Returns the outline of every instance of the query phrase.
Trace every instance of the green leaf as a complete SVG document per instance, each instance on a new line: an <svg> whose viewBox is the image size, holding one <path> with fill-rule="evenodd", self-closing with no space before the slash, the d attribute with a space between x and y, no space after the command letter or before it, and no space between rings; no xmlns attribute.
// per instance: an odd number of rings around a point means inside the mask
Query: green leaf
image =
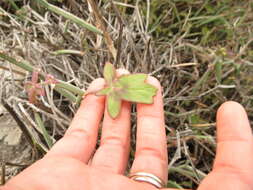
<svg viewBox="0 0 253 190"><path fill-rule="evenodd" d="M146 74L130 74L128 75L123 75L118 79L120 80L118 80L120 84L125 85L127 85L133 83L142 83L146 80L148 75Z"/></svg>
<svg viewBox="0 0 253 190"><path fill-rule="evenodd" d="M99 96L108 95L112 90L112 88L110 87L106 87L96 92L96 95Z"/></svg>
<svg viewBox="0 0 253 190"><path fill-rule="evenodd" d="M121 92L119 92L121 99L128 101L139 103L142 103L149 104L153 103L153 95L154 97L157 91L157 88L147 83L145 83L147 76L146 74L134 74L132 75L127 75L121 76L117 82L118 83L123 87L119 90Z"/></svg>
<svg viewBox="0 0 253 190"><path fill-rule="evenodd" d="M103 74L107 84L109 85L112 84L113 81L116 77L116 71L114 67L111 63L107 62L105 65L104 69L104 73Z"/></svg>
<svg viewBox="0 0 253 190"><path fill-rule="evenodd" d="M199 116L199 114L193 114L189 116L188 115L188 120L190 124L200 124L207 123L207 121L206 121Z"/></svg>
<svg viewBox="0 0 253 190"><path fill-rule="evenodd" d="M155 96L157 89L153 86L152 85L143 83L144 84L140 84L136 83L138 84L131 84L125 89L122 90L121 98L124 100L125 100L138 103L152 104L153 102L153 96Z"/></svg>
<svg viewBox="0 0 253 190"><path fill-rule="evenodd" d="M221 83L222 77L222 61L221 60L217 60L217 62L215 64L215 73L216 79L218 83Z"/></svg>
<svg viewBox="0 0 253 190"><path fill-rule="evenodd" d="M117 117L119 115L121 108L121 104L122 100L138 103L152 104L153 102L153 98L156 94L157 90L157 88L145 82L148 76L149 75L143 74L131 74L123 75L119 77L116 76L116 71L114 67L111 63L106 63L104 70L104 76L106 84L104 88L94 93L98 96L105 95L107 96L107 109L109 114L113 119Z"/></svg>
<svg viewBox="0 0 253 190"><path fill-rule="evenodd" d="M107 109L109 114L113 119L117 117L120 112L121 108L121 99L118 97L116 93L112 93L108 96L107 97Z"/></svg>

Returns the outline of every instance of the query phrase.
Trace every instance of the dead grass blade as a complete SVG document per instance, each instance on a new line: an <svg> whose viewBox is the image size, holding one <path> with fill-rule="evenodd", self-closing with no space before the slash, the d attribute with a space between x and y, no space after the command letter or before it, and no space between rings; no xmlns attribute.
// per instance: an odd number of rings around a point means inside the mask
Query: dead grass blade
<svg viewBox="0 0 253 190"><path fill-rule="evenodd" d="M104 38L105 36L105 41L109 50L111 53L115 61L117 60L117 50L116 50L112 39L106 28L106 26L102 16L97 5L94 0L88 0L88 2L90 5L92 9L96 19L97 23L97 27L101 29L103 32Z"/></svg>

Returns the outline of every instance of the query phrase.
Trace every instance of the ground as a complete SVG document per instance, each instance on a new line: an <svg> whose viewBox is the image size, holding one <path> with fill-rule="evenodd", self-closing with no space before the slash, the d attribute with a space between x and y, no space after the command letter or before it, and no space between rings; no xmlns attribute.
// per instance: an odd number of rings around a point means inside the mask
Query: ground
<svg viewBox="0 0 253 190"><path fill-rule="evenodd" d="M170 0L152 0L140 1L128 0L114 1L114 6L109 1L101 0L94 4L92 0L87 1L75 0L48 0L49 4L44 0L5 0L0 2L0 97L2 104L9 104L13 114L5 109L0 116L0 143L2 163L10 161L22 166L8 167L5 178L22 169L26 164L31 163L45 154L52 144L62 136L77 109L82 90L86 88L93 79L102 76L103 67L106 61L110 61L118 68L123 67L134 73L141 72L150 74L158 78L163 87L169 156L170 160L169 167L170 176L169 187L176 187L195 188L211 169L215 151L215 115L218 108L222 103L228 100L239 101L245 108L253 122L253 38L252 34L253 26L253 5L251 1L219 0ZM76 86L79 90L64 90L56 85L45 85L45 96L39 96L35 104L28 101L27 93L24 89L32 77L31 68L44 74L51 74L56 78L69 83L68 87ZM8 139L12 137L14 132L18 134L15 145L9 145ZM19 119L22 123L14 126L7 123L14 118ZM88 30L84 21L96 27ZM136 122L135 111L133 107L133 126ZM66 18L66 12L76 15ZM135 143L133 134L132 147Z"/></svg>
<svg viewBox="0 0 253 190"><path fill-rule="evenodd" d="M0 142L1 158L0 156L1 164L5 169L4 175L2 169L0 172L0 176L5 175L5 180L17 174L18 170L19 172L21 167L22 169L24 164L29 164L28 162L31 158L31 148L26 141L22 135L22 131L19 128L16 123L8 113L3 111L3 109L0 110L2 110L0 118L0 127L1 125L0 134ZM3 178L1 178L1 183L3 183Z"/></svg>

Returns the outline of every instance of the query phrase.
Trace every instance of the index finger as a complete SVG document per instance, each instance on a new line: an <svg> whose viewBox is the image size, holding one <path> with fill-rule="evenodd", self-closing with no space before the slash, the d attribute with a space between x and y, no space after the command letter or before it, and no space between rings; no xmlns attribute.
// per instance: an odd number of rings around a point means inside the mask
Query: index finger
<svg viewBox="0 0 253 190"><path fill-rule="evenodd" d="M150 104L137 104L137 134L136 149L135 158L132 166L131 173L133 175L138 172L144 172L153 174L161 179L165 182L167 181L168 173L168 167L167 148L165 128L164 118L163 103L160 83L156 79L152 77L148 77L147 82L153 85L158 88L158 92L154 98L154 103L149 105Z"/></svg>
<svg viewBox="0 0 253 190"><path fill-rule="evenodd" d="M90 157L94 150L96 144L98 131L100 122L103 115L104 109L104 97L99 97L93 94L90 94L85 97L72 122L69 128L62 139L57 142L48 153L46 156L62 156L71 157L87 163ZM92 82L88 90L92 91L97 90L103 88L104 84L104 79L97 79Z"/></svg>

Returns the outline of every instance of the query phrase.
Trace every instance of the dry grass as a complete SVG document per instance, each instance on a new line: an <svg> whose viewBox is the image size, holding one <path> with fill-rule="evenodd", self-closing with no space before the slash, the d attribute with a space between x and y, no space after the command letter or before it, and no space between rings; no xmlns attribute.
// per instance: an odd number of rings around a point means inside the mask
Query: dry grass
<svg viewBox="0 0 253 190"><path fill-rule="evenodd" d="M253 24L253 5L250 1L244 2L228 0L224 1L204 0L196 1L172 0L134 1L130 0L114 1L120 16L110 2L100 0L98 8L106 26L105 30L114 42L114 46L121 55L116 67L123 67L132 72L143 72L151 74L159 79L163 87L170 163L169 162L170 178L168 186L192 188L196 187L211 169L215 151L215 116L217 108L224 102L228 100L234 100L242 103L253 122L253 38L252 34ZM49 73L82 89L86 89L90 82L97 77L101 77L103 66L106 61L117 62L107 41L102 36L84 29L78 25L52 12L45 9L35 1L17 0L6 0L0 2L0 50L18 60L25 60L37 68L41 68L44 72ZM59 139L64 133L78 106L50 88L46 87L46 96L41 99L40 104L36 106L29 103L23 87L25 81L29 79L30 73L22 72L1 58L0 67L2 71L0 97L12 107L18 118L22 120L29 132L27 133L35 144L34 149L38 154L35 158L39 157L49 148L42 128L34 118L34 112L39 113L42 123L49 134L52 141ZM51 3L63 9L96 26L94 9L88 6L87 1L75 0L68 0L62 1L50 0ZM12 70L12 75L2 75L6 68ZM135 125L135 113L133 113L133 124ZM123 22L123 30L119 30Z"/></svg>

